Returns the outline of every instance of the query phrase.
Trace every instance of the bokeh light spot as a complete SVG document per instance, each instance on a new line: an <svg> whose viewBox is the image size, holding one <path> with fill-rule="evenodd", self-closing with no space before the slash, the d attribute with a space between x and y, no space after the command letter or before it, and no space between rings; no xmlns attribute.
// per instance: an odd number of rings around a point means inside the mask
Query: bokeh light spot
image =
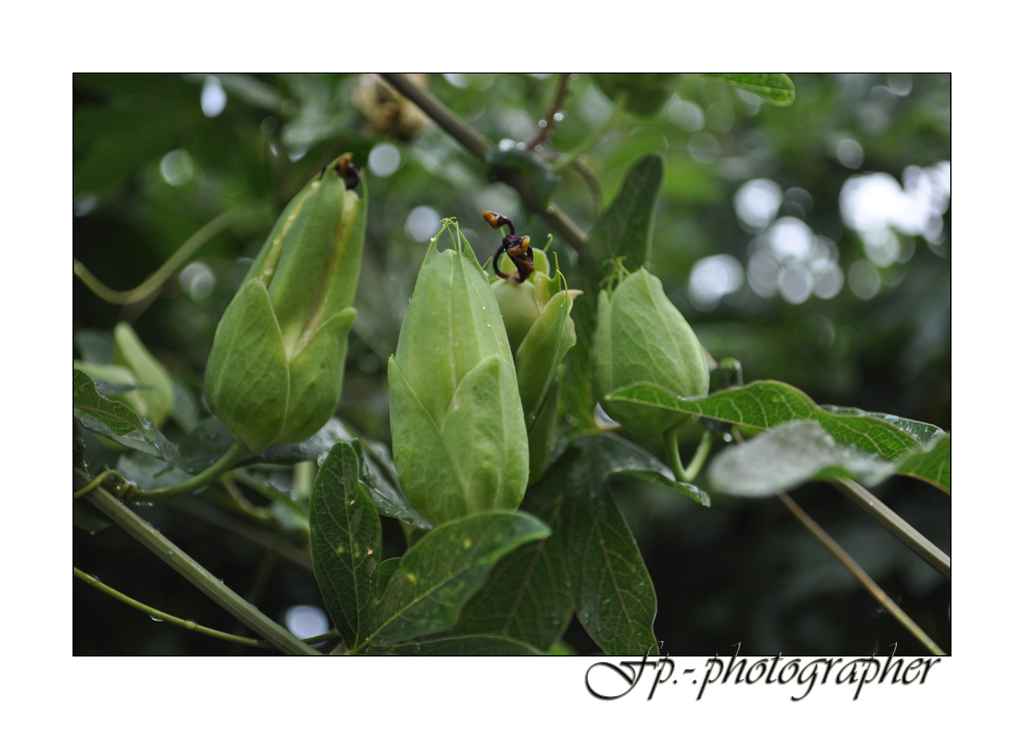
<svg viewBox="0 0 1024 729"><path fill-rule="evenodd" d="M691 301L698 309L711 310L718 306L723 296L736 291L742 286L744 278L743 266L735 257L727 254L722 254L699 259L692 269L689 281L689 293Z"/></svg>
<svg viewBox="0 0 1024 729"><path fill-rule="evenodd" d="M708 133L700 132L692 136L688 144L687 148L690 155L694 160L700 163L707 164L717 161L721 155L721 146L719 142L715 137Z"/></svg>
<svg viewBox="0 0 1024 729"><path fill-rule="evenodd" d="M216 282L215 275L208 265L202 262L193 262L184 268L179 275L179 283L183 291L187 293L190 298L197 302L206 298L213 292Z"/></svg>
<svg viewBox="0 0 1024 729"><path fill-rule="evenodd" d="M222 113L227 103L227 95L220 82L215 76L207 76L203 84L200 101L203 114L209 118L216 117Z"/></svg>
<svg viewBox="0 0 1024 729"><path fill-rule="evenodd" d="M768 179L753 179L741 186L734 196L733 203L737 216L742 225L752 232L762 232L775 218L783 199L783 195L780 185Z"/></svg>
<svg viewBox="0 0 1024 729"><path fill-rule="evenodd" d="M858 297L865 300L873 298L879 291L881 283L881 278L877 269L869 262L862 259L853 263L850 267L847 278L851 291Z"/></svg>
<svg viewBox="0 0 1024 729"><path fill-rule="evenodd" d="M687 133L697 133L704 127L705 116L701 108L693 102L683 100L675 97L665 106L665 113L673 123Z"/></svg>
<svg viewBox="0 0 1024 729"><path fill-rule="evenodd" d="M296 605L285 609L284 614L284 624L292 634L301 639L317 636L327 632L329 626L326 614L318 607L310 605Z"/></svg>
<svg viewBox="0 0 1024 729"><path fill-rule="evenodd" d="M420 242L428 242L440 228L440 217L436 210L427 206L419 206L410 211L405 223L405 233L413 240Z"/></svg>
<svg viewBox="0 0 1024 729"><path fill-rule="evenodd" d="M402 159L400 151L395 145L386 142L375 145L372 149L368 158L368 165L372 174L379 177L388 177L398 170L401 164Z"/></svg>
<svg viewBox="0 0 1024 729"><path fill-rule="evenodd" d="M846 167L852 169L856 169L860 168L864 160L864 151L860 144L855 140L848 138L844 138L837 142L835 151L837 159Z"/></svg>
<svg viewBox="0 0 1024 729"><path fill-rule="evenodd" d="M165 181L173 186L182 186L192 179L195 171L195 164L187 151L179 149L167 153L162 159L160 165L160 171Z"/></svg>

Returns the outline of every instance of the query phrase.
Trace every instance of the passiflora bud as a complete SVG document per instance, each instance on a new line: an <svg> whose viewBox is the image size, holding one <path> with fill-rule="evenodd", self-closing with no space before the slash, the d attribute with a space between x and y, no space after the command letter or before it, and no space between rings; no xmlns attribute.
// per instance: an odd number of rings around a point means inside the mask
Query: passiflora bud
<svg viewBox="0 0 1024 729"><path fill-rule="evenodd" d="M544 251L536 250L533 261L535 271L523 284L515 283L514 279L497 278L490 284L498 303L514 357L518 387L527 427L530 458L529 485L535 483L543 473L554 444L557 428L557 405L561 365L566 354L576 341L575 327L570 315L573 299L580 291L566 290L563 285L564 279L556 270L554 278L549 275L549 265ZM503 272L511 274L515 268L512 261L503 257L498 264Z"/></svg>
<svg viewBox="0 0 1024 729"><path fill-rule="evenodd" d="M606 401L602 398L609 393L631 385L653 384L682 397L695 397L708 393L709 373L702 346L683 316L664 293L661 281L642 268L625 277L611 293L601 291L598 302L598 319L595 337L595 389L606 412L621 424L627 432L642 436L655 436L694 420L697 416L677 413L642 404Z"/></svg>
<svg viewBox="0 0 1024 729"><path fill-rule="evenodd" d="M170 375L162 365L145 347L132 327L127 322L120 322L114 328L114 364L123 366L130 370L140 388L138 392L146 406L143 416L153 420L158 427L163 424L173 407L174 399L174 388Z"/></svg>
<svg viewBox="0 0 1024 729"><path fill-rule="evenodd" d="M255 453L275 444L300 441L312 435L329 420L341 394L348 334L357 313L352 308L362 255L366 202L353 190L360 176L347 154L328 165L285 208L218 325L206 372L206 396L212 412Z"/></svg>
<svg viewBox="0 0 1024 729"><path fill-rule="evenodd" d="M527 434L512 355L495 297L469 243L452 220L441 231L454 229L454 248L439 253L435 236L423 262L402 327L395 355L389 360L390 414L393 454L402 487L415 509L437 523L491 509L516 509L524 496L528 471Z"/></svg>

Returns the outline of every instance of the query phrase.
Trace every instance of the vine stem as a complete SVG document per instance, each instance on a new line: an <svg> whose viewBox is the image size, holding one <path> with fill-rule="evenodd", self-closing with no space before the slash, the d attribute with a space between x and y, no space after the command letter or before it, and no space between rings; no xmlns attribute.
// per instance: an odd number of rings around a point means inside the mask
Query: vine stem
<svg viewBox="0 0 1024 729"><path fill-rule="evenodd" d="M858 483L847 478L840 478L835 485L842 492L850 498L890 532L908 546L926 562L947 579L951 579L950 557L921 534L907 522Z"/></svg>
<svg viewBox="0 0 1024 729"><path fill-rule="evenodd" d="M147 491L140 491L134 494L135 498L147 503L152 503L175 498L192 492L210 483L229 470L249 451L242 441L238 440L231 447L218 461L205 470L191 478L173 486Z"/></svg>
<svg viewBox="0 0 1024 729"><path fill-rule="evenodd" d="M403 74L383 73L382 77L398 91L414 103L468 151L485 163L487 153L493 148L492 144L449 109L432 93L414 83ZM577 252L582 252L586 243L586 236L569 217L553 204L545 206L527 180L516 171L504 171L501 179L518 191L525 205L534 213L544 219L565 242Z"/></svg>
<svg viewBox="0 0 1024 729"><path fill-rule="evenodd" d="M828 548L839 561L849 570L865 589L910 632L935 655L943 656L947 655L885 592L852 558L852 557L785 493L778 491L777 496L805 527Z"/></svg>
<svg viewBox="0 0 1024 729"><path fill-rule="evenodd" d="M156 620L168 623L209 636L252 647L259 647L272 648L269 643L256 639L235 635L203 626L192 621L179 618L147 605L117 591L96 578L74 567L74 576L127 605L147 614Z"/></svg>
<svg viewBox="0 0 1024 729"><path fill-rule="evenodd" d="M527 150L532 150L544 142L547 137L551 134L556 123L555 117L562 102L568 90L568 85L572 74L568 73L564 73L560 75L559 84L554 97L543 119L544 123L538 130L534 137L524 144Z"/></svg>
<svg viewBox="0 0 1024 729"><path fill-rule="evenodd" d="M316 651L229 588L137 514L105 490L98 488L84 497L130 535L253 631L262 636L277 649L288 654L299 655L320 655Z"/></svg>
<svg viewBox="0 0 1024 729"><path fill-rule="evenodd" d="M250 211L255 206L247 205L224 212L201 228L182 244L161 267L133 289L122 291L111 289L100 281L79 260L74 260L74 273L92 292L105 301L117 305L128 305L140 302L155 293L170 277L174 272L192 257L199 248L224 229L237 218Z"/></svg>

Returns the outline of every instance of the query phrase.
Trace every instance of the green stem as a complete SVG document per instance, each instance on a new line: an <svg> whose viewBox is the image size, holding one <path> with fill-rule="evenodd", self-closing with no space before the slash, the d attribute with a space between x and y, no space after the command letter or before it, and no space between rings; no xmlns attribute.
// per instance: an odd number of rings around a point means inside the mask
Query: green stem
<svg viewBox="0 0 1024 729"><path fill-rule="evenodd" d="M85 498L119 526L231 614L282 652L295 655L320 655L317 651L304 643L282 626L271 620L252 604L242 598L129 508L104 489L96 489Z"/></svg>
<svg viewBox="0 0 1024 729"><path fill-rule="evenodd" d="M835 486L866 511L891 533L907 545L925 561L946 578L951 579L950 557L921 534L908 523L858 483L846 478L840 478Z"/></svg>
<svg viewBox="0 0 1024 729"><path fill-rule="evenodd" d="M807 529L824 544L871 594L888 611L910 632L935 655L947 655L884 591L850 556L837 542L833 539L786 494L779 491L777 496Z"/></svg>
<svg viewBox="0 0 1024 729"><path fill-rule="evenodd" d="M191 258L199 248L224 229L236 218L250 212L252 206L244 206L227 211L205 225L195 233L158 269L135 288L124 291L118 291L108 287L97 279L81 262L74 260L74 274L95 294L109 303L119 305L127 305L141 301L157 291L175 271Z"/></svg>
<svg viewBox="0 0 1024 729"><path fill-rule="evenodd" d="M701 440L688 466L684 468L681 463L676 433L675 429L670 429L664 432L664 445L669 465L677 481L685 483L690 483L696 478L703 466L711 449L712 439L710 431L705 430L702 435Z"/></svg>
<svg viewBox="0 0 1024 729"><path fill-rule="evenodd" d="M582 155L594 147L607 132L615 122L627 103L628 95L625 91L617 96L611 112L603 124L595 129L576 147L553 162L551 168L554 173L558 174L574 162Z"/></svg>
<svg viewBox="0 0 1024 729"><path fill-rule="evenodd" d="M233 467L241 457L247 453L248 449L242 441L238 440L232 446L218 461L204 471L185 481L170 487L148 491L142 491L135 495L136 500L150 503L168 500L190 493L210 483Z"/></svg>
<svg viewBox="0 0 1024 729"><path fill-rule="evenodd" d="M252 647L260 647L271 648L272 646L267 642L223 632L197 624L193 621L179 618L147 605L125 595L110 587L96 578L83 572L77 568L73 568L75 576L103 592L136 609L148 614L156 620L170 623L206 635L228 641Z"/></svg>

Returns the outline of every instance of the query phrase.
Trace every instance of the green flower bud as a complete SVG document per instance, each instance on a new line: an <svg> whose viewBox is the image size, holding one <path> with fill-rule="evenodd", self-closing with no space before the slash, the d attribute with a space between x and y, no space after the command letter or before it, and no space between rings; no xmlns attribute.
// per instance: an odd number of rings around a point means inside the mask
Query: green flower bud
<svg viewBox="0 0 1024 729"><path fill-rule="evenodd" d="M145 411L139 414L152 420L158 427L163 424L173 407L174 395L173 383L169 374L159 361L147 350L132 327L127 322L120 322L114 328L114 364L123 366L130 370L140 387L139 394L145 405Z"/></svg>
<svg viewBox="0 0 1024 729"><path fill-rule="evenodd" d="M495 278L491 285L498 303L514 357L518 387L527 427L530 459L529 485L535 483L544 471L557 433L557 404L561 365L566 354L576 341L575 327L570 314L573 298L581 292L565 290L561 285L564 280L556 270L554 279L548 274L549 265L544 251L536 250L534 256L535 272L522 284L510 279ZM507 258L501 258L498 265L506 274L514 271L516 266Z"/></svg>
<svg viewBox="0 0 1024 729"><path fill-rule="evenodd" d="M495 297L470 245L453 221L447 221L443 230L455 225L455 249L438 252L436 236L429 246L402 326L396 353L389 361L390 414L393 454L402 487L415 509L438 524L484 510L517 508L525 492L528 470L527 435L512 356Z"/></svg>
<svg viewBox="0 0 1024 729"><path fill-rule="evenodd" d="M357 313L352 308L362 255L366 204L353 189L360 177L347 154L325 167L285 208L218 325L206 372L206 396L212 412L255 453L275 444L302 441L328 422L341 394L348 334Z"/></svg>
<svg viewBox="0 0 1024 729"><path fill-rule="evenodd" d="M127 391L110 395L110 399L121 402L129 407L139 415L153 421L158 428L165 422L173 407L174 392L171 377L164 367L146 348L130 325L122 321L114 327L113 364L104 364L75 360L74 366L95 379L118 385L134 386Z"/></svg>
<svg viewBox="0 0 1024 729"><path fill-rule="evenodd" d="M598 303L598 319L595 337L595 389L606 412L623 426L624 431L641 436L655 436L695 420L697 416L676 413L641 404L604 401L604 395L630 385L653 384L682 397L702 396L708 392L709 374L702 346L683 316L664 293L661 281L642 267L621 281L612 293L601 291Z"/></svg>

